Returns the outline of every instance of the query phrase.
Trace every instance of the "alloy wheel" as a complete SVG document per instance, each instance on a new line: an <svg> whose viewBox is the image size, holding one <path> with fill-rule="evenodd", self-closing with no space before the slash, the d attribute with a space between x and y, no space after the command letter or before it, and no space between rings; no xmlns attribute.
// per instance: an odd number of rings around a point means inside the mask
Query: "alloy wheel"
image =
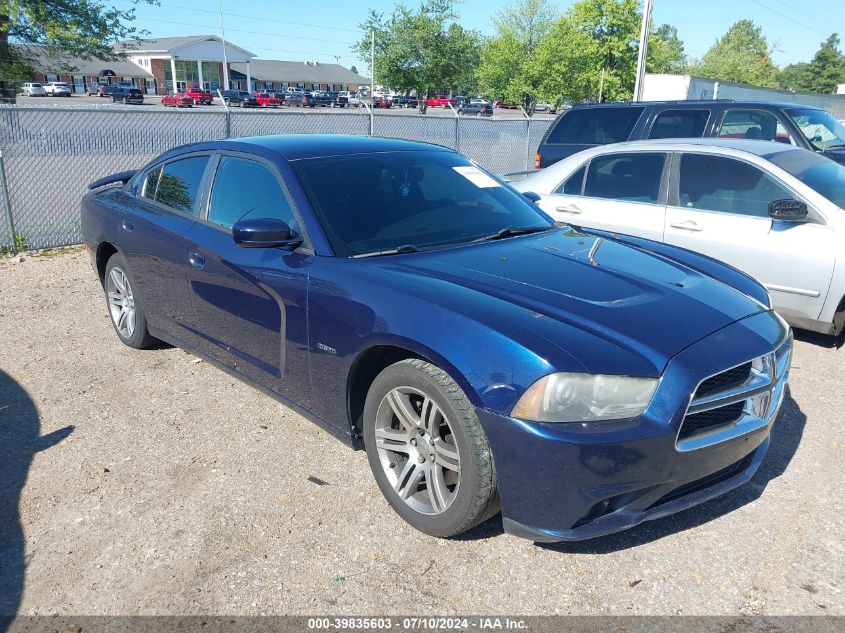
<svg viewBox="0 0 845 633"><path fill-rule="evenodd" d="M446 511L456 498L460 482L460 456L449 421L435 402L424 392L412 387L395 387L386 394L379 405L375 422L375 436L379 462L388 481L402 501L417 512L429 515L438 515Z"/></svg>
<svg viewBox="0 0 845 633"><path fill-rule="evenodd" d="M129 338L133 335L136 325L136 313L134 296L128 278L122 269L118 267L113 267L107 279L106 288L111 318L116 328L122 337Z"/></svg>

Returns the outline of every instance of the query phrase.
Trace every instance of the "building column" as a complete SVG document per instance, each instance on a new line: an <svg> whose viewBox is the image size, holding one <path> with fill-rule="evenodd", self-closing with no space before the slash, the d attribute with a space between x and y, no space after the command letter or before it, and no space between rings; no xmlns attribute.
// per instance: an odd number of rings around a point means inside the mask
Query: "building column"
<svg viewBox="0 0 845 633"><path fill-rule="evenodd" d="M170 61L171 72L172 78L172 89L175 94L177 91L176 75L176 71L175 60L173 56L171 56Z"/></svg>
<svg viewBox="0 0 845 633"><path fill-rule="evenodd" d="M249 60L246 63L246 77L247 91L251 93L252 93L251 82L251 72Z"/></svg>
<svg viewBox="0 0 845 633"><path fill-rule="evenodd" d="M199 86L200 90L204 89L203 75L202 70L202 60L197 60L198 72Z"/></svg>

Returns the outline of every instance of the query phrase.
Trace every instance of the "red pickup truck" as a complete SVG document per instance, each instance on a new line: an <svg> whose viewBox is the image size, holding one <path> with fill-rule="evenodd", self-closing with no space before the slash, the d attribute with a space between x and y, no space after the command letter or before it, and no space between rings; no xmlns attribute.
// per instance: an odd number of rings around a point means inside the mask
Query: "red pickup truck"
<svg viewBox="0 0 845 633"><path fill-rule="evenodd" d="M427 103L427 107L439 107L448 108L450 104L453 106L456 104L456 99L452 98L442 95L436 95L438 96L428 98Z"/></svg>
<svg viewBox="0 0 845 633"><path fill-rule="evenodd" d="M254 96L260 106L265 107L279 107L282 101L271 93L265 92L255 92Z"/></svg>
<svg viewBox="0 0 845 633"><path fill-rule="evenodd" d="M211 92L195 87L187 89L181 93L191 98L194 104L213 105L213 96Z"/></svg>

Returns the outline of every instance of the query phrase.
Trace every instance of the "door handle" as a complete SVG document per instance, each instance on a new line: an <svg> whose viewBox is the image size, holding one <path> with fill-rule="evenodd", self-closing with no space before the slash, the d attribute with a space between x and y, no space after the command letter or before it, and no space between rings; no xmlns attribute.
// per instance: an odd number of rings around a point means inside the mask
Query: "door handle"
<svg viewBox="0 0 845 633"><path fill-rule="evenodd" d="M121 223L121 229L125 232L132 232L134 229L134 225L133 223L129 221L124 219Z"/></svg>
<svg viewBox="0 0 845 633"><path fill-rule="evenodd" d="M669 225L673 228L696 232L704 230L698 223L692 220L687 220L685 221L676 223L672 223Z"/></svg>
<svg viewBox="0 0 845 633"><path fill-rule="evenodd" d="M191 252L188 259L192 267L196 269L203 270L206 261L204 256L196 252Z"/></svg>
<svg viewBox="0 0 845 633"><path fill-rule="evenodd" d="M569 205L564 205L556 207L556 211L561 213L578 214L582 213L582 211L577 205L573 204L567 204Z"/></svg>

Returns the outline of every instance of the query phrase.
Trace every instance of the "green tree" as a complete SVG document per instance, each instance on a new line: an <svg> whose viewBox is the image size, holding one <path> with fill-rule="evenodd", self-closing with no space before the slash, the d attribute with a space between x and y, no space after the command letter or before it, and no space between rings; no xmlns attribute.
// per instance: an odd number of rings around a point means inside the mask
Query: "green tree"
<svg viewBox="0 0 845 633"><path fill-rule="evenodd" d="M823 42L811 61L806 63L791 64L784 68L779 79L781 87L797 91L802 91L825 94L835 93L838 84L845 83L845 55L839 50L840 40L838 34L834 33Z"/></svg>
<svg viewBox="0 0 845 633"><path fill-rule="evenodd" d="M492 19L496 29L496 35L485 42L477 72L478 85L483 93L498 99L520 102L524 93L535 93L538 86L531 70L531 60L537 46L549 32L554 22L555 13L546 0L516 0L516 2L496 14Z"/></svg>
<svg viewBox="0 0 845 633"><path fill-rule="evenodd" d="M350 69L351 71L352 72L357 74L358 72L358 71L355 65L352 65Z"/></svg>
<svg viewBox="0 0 845 633"><path fill-rule="evenodd" d="M451 0L424 0L416 11L400 4L395 6L389 17L372 10L361 26L362 39L352 47L364 62L370 61L371 32L375 30L375 67L374 82L404 92L416 91L421 98L440 90L466 90L474 86L474 71L480 55L480 37L476 32L466 30L457 23L458 16Z"/></svg>
<svg viewBox="0 0 845 633"><path fill-rule="evenodd" d="M676 27L664 24L651 30L649 41L646 68L649 73L678 73L683 72L687 64L687 59L682 41L678 36Z"/></svg>
<svg viewBox="0 0 845 633"><path fill-rule="evenodd" d="M754 25L753 21L746 19L737 22L707 51L699 63L691 68L692 72L705 77L723 81L736 82L768 87L775 87L778 83L778 69L771 60L771 50L760 28Z"/></svg>
<svg viewBox="0 0 845 633"><path fill-rule="evenodd" d="M48 58L60 65L64 56L92 59L113 60L117 57L112 47L117 41L144 34L131 25L135 17L134 8L124 10L101 4L96 0L0 0L0 101L14 101L18 85L31 74L29 47L43 47ZM155 0L135 0L149 2Z"/></svg>

